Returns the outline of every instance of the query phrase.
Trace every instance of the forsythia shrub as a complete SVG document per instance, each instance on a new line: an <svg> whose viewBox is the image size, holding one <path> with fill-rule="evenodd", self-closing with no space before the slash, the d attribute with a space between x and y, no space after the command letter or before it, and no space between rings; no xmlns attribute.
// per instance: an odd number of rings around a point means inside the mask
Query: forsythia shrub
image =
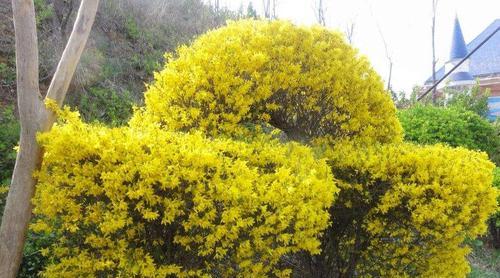
<svg viewBox="0 0 500 278"><path fill-rule="evenodd" d="M65 120L39 139L46 151L34 202L38 222L32 226L36 232L56 233L57 243L43 252L53 261L44 272L44 276L151 277L179 276L246 277L290 276L292 268L296 277L414 277L463 277L468 271L463 240L485 231L485 221L495 208L496 191L491 187L493 166L482 153L438 145L425 147L402 143L402 133L395 109L379 77L367 62L337 34L320 27L297 27L287 21L236 21L202 36L190 46L181 47L147 89L145 107L135 113L128 126L114 129L82 123L78 117L66 111L61 113ZM308 143L311 147L293 143L282 143L271 137L282 131L280 137Z"/></svg>
<svg viewBox="0 0 500 278"><path fill-rule="evenodd" d="M465 238L473 238L485 232L487 218L496 208L496 191L491 187L493 164L487 159L487 155L462 148L455 149L441 145L429 146L418 146L410 144L393 144L364 146L346 142L324 150L341 191L330 211L333 223L325 233L322 244L323 252L318 256L308 258L312 270L307 268L303 277L325 277L332 273L336 273L343 277L463 277L470 270L466 259L469 249L464 243Z"/></svg>
<svg viewBox="0 0 500 278"><path fill-rule="evenodd" d="M146 107L143 114L137 114L133 121L141 125L145 122L156 122L169 129L181 131L196 129L211 135L225 134L240 136L246 133L245 124L260 122L268 123L286 133L289 138L301 141L322 138L333 142L346 137L369 139L381 142L392 142L401 140L401 127L395 115L395 108L388 94L384 91L382 82L365 57L361 57L356 50L346 43L341 34L319 27L298 27L287 21L263 21L245 20L236 22L229 22L226 27L211 31L197 39L192 45L179 48L175 56L169 55L165 68L155 75L155 81L145 94Z"/></svg>
<svg viewBox="0 0 500 278"><path fill-rule="evenodd" d="M283 258L299 251L317 254L321 251L319 238L329 221L328 209L331 205L336 189L328 166L324 160L315 159L310 148L296 143L283 144L268 138L256 138L247 142L224 139L207 139L200 134L180 134L149 126L140 129L127 127L110 129L103 126L83 124L76 115L66 111L62 113L67 122L55 126L49 133L41 135L39 139L45 150L44 164L37 175L39 182L34 200L35 212L39 220L31 227L36 232L55 233L57 241L50 249L42 251L52 258L44 273L45 277L164 277L169 275L182 276L287 276L291 272L286 267Z"/></svg>

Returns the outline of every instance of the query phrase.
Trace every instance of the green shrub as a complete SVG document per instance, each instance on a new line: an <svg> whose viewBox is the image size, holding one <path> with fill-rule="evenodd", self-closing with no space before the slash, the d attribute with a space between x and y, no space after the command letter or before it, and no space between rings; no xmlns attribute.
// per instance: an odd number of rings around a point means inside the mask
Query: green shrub
<svg viewBox="0 0 500 278"><path fill-rule="evenodd" d="M0 61L0 76L2 77L0 81L1 82L0 85L12 85L15 80L16 75L15 70L5 63L1 63Z"/></svg>
<svg viewBox="0 0 500 278"><path fill-rule="evenodd" d="M485 119L473 112L456 107L449 108L429 106L417 105L411 108L399 111L399 118L404 130L405 136L405 140L421 144L428 144L445 143L454 147L462 146L474 150L480 150L486 152L491 156L495 153L498 142L498 138L492 125Z"/></svg>
<svg viewBox="0 0 500 278"><path fill-rule="evenodd" d="M37 233L30 230L27 235L25 244L23 252L23 256L22 261L18 275L19 278L28 278L39 277L40 274L45 268L49 262L49 259L43 254L43 250L47 250L50 246L56 242L56 238L55 233Z"/></svg>
<svg viewBox="0 0 500 278"><path fill-rule="evenodd" d="M491 217L489 221L489 228L490 234L492 238L493 245L496 249L500 249L500 194L497 200L498 206L496 214ZM495 168L494 173L493 185L500 193L500 168L496 167L498 168Z"/></svg>
<svg viewBox="0 0 500 278"><path fill-rule="evenodd" d="M14 148L18 143L20 128L19 124L14 115L14 110L12 106L4 106L0 105L0 221L1 221L5 204L5 200L8 190L8 185L10 185L10 181L15 164L16 154Z"/></svg>
<svg viewBox="0 0 500 278"><path fill-rule="evenodd" d="M477 84L468 90L462 90L446 89L445 92L448 96L448 99L446 105L450 107L455 107L464 109L475 113L484 118L487 116L489 110L488 106L488 102L489 90L482 90L478 83Z"/></svg>
<svg viewBox="0 0 500 278"><path fill-rule="evenodd" d="M1 152L0 161L0 184L9 184L12 173L14 166L16 157L16 153L14 147L18 144L20 128L19 124L14 114L14 110L12 106L0 106L0 154Z"/></svg>
<svg viewBox="0 0 500 278"><path fill-rule="evenodd" d="M129 37L129 38L133 40L137 40L139 37L141 33L141 30L140 30L138 25L134 18L130 15L128 16L127 16L125 20L125 25L124 23L126 33Z"/></svg>
<svg viewBox="0 0 500 278"><path fill-rule="evenodd" d="M73 106L76 106L79 110L83 118L84 119L89 122L101 122L113 126L117 126L125 124L132 115L132 107L134 102L132 96L127 90L119 93L111 89L95 87L92 87L87 93L81 94L79 98Z"/></svg>
<svg viewBox="0 0 500 278"><path fill-rule="evenodd" d="M36 12L36 20L37 26L39 26L45 21L53 17L54 15L54 11L52 5L48 5L47 0L34 0L34 4Z"/></svg>

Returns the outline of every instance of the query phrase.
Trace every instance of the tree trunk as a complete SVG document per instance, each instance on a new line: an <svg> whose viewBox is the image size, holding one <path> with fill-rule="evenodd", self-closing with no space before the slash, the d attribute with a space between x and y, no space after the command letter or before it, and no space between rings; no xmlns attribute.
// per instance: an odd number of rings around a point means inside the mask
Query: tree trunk
<svg viewBox="0 0 500 278"><path fill-rule="evenodd" d="M41 153L35 138L37 127L38 113L41 101L38 84L38 53L35 14L33 1L21 1L13 0L12 3L16 36L17 94L21 125L20 148L16 161L11 185L4 210L0 232L0 278L15 277L21 262L25 236L31 214L31 199L33 195L35 182L32 176L33 171L38 168Z"/></svg>
<svg viewBox="0 0 500 278"><path fill-rule="evenodd" d="M0 278L12 278L16 277L21 262L26 233L31 217L32 206L31 201L35 191L36 181L33 177L33 173L40 168L43 152L36 140L36 133L50 130L55 120L54 114L46 109L39 91L38 81L38 51L34 5L32 0L12 0L14 23L16 38L17 91L21 126L20 149L18 153L0 230ZM62 104L93 24L99 0L83 0L69 40L48 91L47 97L55 100L60 106Z"/></svg>
<svg viewBox="0 0 500 278"><path fill-rule="evenodd" d="M270 19L271 17L271 0L263 0L264 17L267 19Z"/></svg>
<svg viewBox="0 0 500 278"><path fill-rule="evenodd" d="M431 84L435 85L436 81L436 66L437 60L436 62L435 45L435 30L436 20L437 0L433 0L432 15L432 77L433 83ZM432 100L435 105L437 101L437 90L438 89L434 88L432 94Z"/></svg>
<svg viewBox="0 0 500 278"><path fill-rule="evenodd" d="M392 83L391 85L392 79L392 73L393 65L392 60L389 56L389 72L387 84L387 91L391 93L392 93Z"/></svg>

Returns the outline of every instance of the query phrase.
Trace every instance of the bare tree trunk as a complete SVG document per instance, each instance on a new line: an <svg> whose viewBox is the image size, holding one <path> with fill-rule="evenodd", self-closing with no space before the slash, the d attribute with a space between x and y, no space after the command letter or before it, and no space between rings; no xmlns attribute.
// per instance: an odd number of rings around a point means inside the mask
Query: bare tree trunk
<svg viewBox="0 0 500 278"><path fill-rule="evenodd" d="M21 128L20 150L17 156L16 163L0 229L0 278L15 278L21 262L26 233L31 217L32 206L31 202L35 189L36 181L33 177L33 173L41 166L43 152L36 140L36 134L50 129L55 120L54 114L46 109L39 91L38 82L38 50L34 6L32 0L12 0L16 42L17 83ZM94 21L99 0L83 0L69 40L48 91L47 98L54 99L60 106L63 101Z"/></svg>
<svg viewBox="0 0 500 278"><path fill-rule="evenodd" d="M220 11L220 2L219 0L215 0L214 3L214 10L217 15Z"/></svg>
<svg viewBox="0 0 500 278"><path fill-rule="evenodd" d="M35 139L36 132L38 128L37 122L39 110L42 102L38 84L38 53L35 14L33 1L19 1L13 0L12 4L14 19L14 26L16 34L16 51L17 85L18 103L21 125L20 149L16 161L11 185L4 210L0 232L0 278L15 277L21 262L25 236L31 213L31 199L33 195L35 182L32 177L33 171L38 168L39 164L40 151Z"/></svg>
<svg viewBox="0 0 500 278"><path fill-rule="evenodd" d="M435 85L436 81L436 65L437 63L435 49L435 35L436 19L436 15L438 0L433 0L432 3L432 55L432 77L433 83L431 84ZM434 88L432 94L432 100L434 104L437 102L437 90L438 89Z"/></svg>
<svg viewBox="0 0 500 278"><path fill-rule="evenodd" d="M271 10L272 14L271 16L273 19L277 19L277 10L278 0L272 0L272 6Z"/></svg>
<svg viewBox="0 0 500 278"><path fill-rule="evenodd" d="M389 74L387 84L387 91L391 93L392 93L392 85L391 83L392 79L392 75L393 63L391 57L388 56L389 64Z"/></svg>
<svg viewBox="0 0 500 278"><path fill-rule="evenodd" d="M384 46L386 57L389 64L389 71L387 83L387 91L391 93L392 95L392 86L391 82L392 80L393 62L392 58L387 42L378 22L377 23L377 28L383 44Z"/></svg>
<svg viewBox="0 0 500 278"><path fill-rule="evenodd" d="M346 37L349 44L351 44L353 43L353 39L355 28L355 23L356 22L352 21L346 26L345 33Z"/></svg>
<svg viewBox="0 0 500 278"><path fill-rule="evenodd" d="M321 26L326 26L325 11L324 3L323 0L315 0L315 11L316 17L318 24L323 25Z"/></svg>
<svg viewBox="0 0 500 278"><path fill-rule="evenodd" d="M264 16L266 19L270 19L271 17L271 0L263 0Z"/></svg>

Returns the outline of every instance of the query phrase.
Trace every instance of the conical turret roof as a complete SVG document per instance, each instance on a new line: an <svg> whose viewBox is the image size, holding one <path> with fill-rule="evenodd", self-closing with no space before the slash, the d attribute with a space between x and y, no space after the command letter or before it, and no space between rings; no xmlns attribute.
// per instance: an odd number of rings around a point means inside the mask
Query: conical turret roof
<svg viewBox="0 0 500 278"><path fill-rule="evenodd" d="M450 60L459 59L464 58L468 53L464 38L458 17L456 17L455 20L454 28L453 32L452 43L450 54Z"/></svg>

